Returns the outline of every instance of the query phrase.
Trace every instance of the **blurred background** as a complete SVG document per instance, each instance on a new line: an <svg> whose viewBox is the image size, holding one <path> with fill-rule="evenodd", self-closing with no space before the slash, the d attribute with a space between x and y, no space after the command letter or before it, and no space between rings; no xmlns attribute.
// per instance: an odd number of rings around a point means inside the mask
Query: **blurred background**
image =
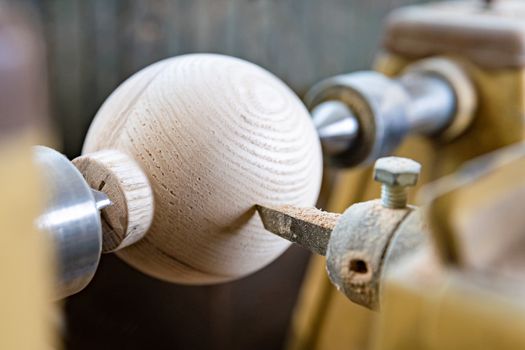
<svg viewBox="0 0 525 350"><path fill-rule="evenodd" d="M282 79L301 96L314 82L335 74L369 68L379 47L383 19L392 8L424 1L404 0L150 0L17 0L33 9L41 21L46 38L51 102L51 115L61 144L60 148L70 159L79 155L87 128L103 101L121 82L140 69L163 58L193 52L212 52L236 56L261 65ZM297 297L309 257L306 251L293 247L263 271L238 281L221 285L200 287L173 285L152 279L129 267L112 255L103 256L99 270L93 281L84 291L65 300L66 320L66 349L279 349L283 347Z"/></svg>

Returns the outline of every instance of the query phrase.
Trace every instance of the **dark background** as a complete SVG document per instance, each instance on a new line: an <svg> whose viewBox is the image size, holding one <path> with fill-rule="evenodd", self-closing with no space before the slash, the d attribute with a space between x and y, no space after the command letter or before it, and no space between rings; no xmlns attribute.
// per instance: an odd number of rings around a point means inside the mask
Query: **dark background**
<svg viewBox="0 0 525 350"><path fill-rule="evenodd" d="M141 68L160 59L180 54L198 52L216 52L240 57L263 66L284 80L300 95L319 79L332 75L370 67L379 46L383 19L390 10L402 5L421 2L413 0L151 0L18 0L33 7L42 21L48 49L52 118L64 151L71 159L79 154L85 133L93 117L103 101L119 83ZM112 255L104 256L94 281L84 291L65 300L66 319L65 342L68 349L276 349L282 348L309 254L297 247L293 247L267 268L245 279L222 285L199 287L172 285L152 279L132 269Z"/></svg>

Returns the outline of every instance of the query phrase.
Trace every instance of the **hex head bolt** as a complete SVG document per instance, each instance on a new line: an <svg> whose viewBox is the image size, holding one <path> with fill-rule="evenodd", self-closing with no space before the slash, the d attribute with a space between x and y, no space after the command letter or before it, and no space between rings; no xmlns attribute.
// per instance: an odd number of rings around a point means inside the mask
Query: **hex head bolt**
<svg viewBox="0 0 525 350"><path fill-rule="evenodd" d="M417 182L421 169L421 165L417 162L410 159L398 157L386 157L376 160L374 168L374 180L380 182L382 185L381 197L382 205L387 208L397 209L406 207L407 203L407 196L406 187L414 186Z"/></svg>

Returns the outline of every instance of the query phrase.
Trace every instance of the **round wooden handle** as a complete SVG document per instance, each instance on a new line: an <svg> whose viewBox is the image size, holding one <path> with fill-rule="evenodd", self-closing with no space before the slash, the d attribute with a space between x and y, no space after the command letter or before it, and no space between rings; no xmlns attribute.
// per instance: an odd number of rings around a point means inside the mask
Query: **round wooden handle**
<svg viewBox="0 0 525 350"><path fill-rule="evenodd" d="M83 149L84 154L107 150L119 151L137 163L149 180L154 197L154 215L150 229L142 240L116 253L125 261L147 274L173 282L200 284L231 280L253 272L270 263L288 247L287 242L266 232L254 208L255 204L311 206L315 203L320 186L322 163L320 145L308 112L293 92L277 78L260 67L236 58L207 54L194 54L168 59L149 66L125 81L105 102L91 125Z"/></svg>

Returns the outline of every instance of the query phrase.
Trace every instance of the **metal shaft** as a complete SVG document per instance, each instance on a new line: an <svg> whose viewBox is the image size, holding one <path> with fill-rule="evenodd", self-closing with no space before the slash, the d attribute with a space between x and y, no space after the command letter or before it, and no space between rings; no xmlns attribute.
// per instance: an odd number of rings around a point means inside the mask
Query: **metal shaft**
<svg viewBox="0 0 525 350"><path fill-rule="evenodd" d="M417 63L396 79L392 79L374 71L357 72L330 78L315 85L306 95L305 102L309 107L327 158L333 165L345 167L370 164L380 157L392 154L406 136L415 134L429 136L441 135L445 138L449 139L457 136L467 127L472 117L475 105L457 98L459 90L467 92L475 102L475 92L469 79L456 64L444 59L432 59Z"/></svg>
<svg viewBox="0 0 525 350"><path fill-rule="evenodd" d="M348 160L348 153L357 152L358 148L363 146L358 142L368 142L376 144L371 146L365 160L360 158L359 162L369 163L380 157L391 153L406 136L411 134L432 135L444 129L451 121L454 115L456 103L453 89L441 78L432 75L419 72L408 73L395 80L391 80L375 72L359 72L345 76L344 81L352 90L353 94L348 94L346 102L335 100L328 100L317 105L312 109L311 113L325 152L328 156L338 158L341 154ZM376 135L369 139L358 136L366 133L366 129L370 124L374 124ZM370 106L364 109L360 106Z"/></svg>
<svg viewBox="0 0 525 350"><path fill-rule="evenodd" d="M454 115L456 105L454 92L449 84L441 78L432 75L419 73L407 73L397 80L409 96L409 102L406 107L406 114L408 126L408 134L432 135L444 129L451 121Z"/></svg>

